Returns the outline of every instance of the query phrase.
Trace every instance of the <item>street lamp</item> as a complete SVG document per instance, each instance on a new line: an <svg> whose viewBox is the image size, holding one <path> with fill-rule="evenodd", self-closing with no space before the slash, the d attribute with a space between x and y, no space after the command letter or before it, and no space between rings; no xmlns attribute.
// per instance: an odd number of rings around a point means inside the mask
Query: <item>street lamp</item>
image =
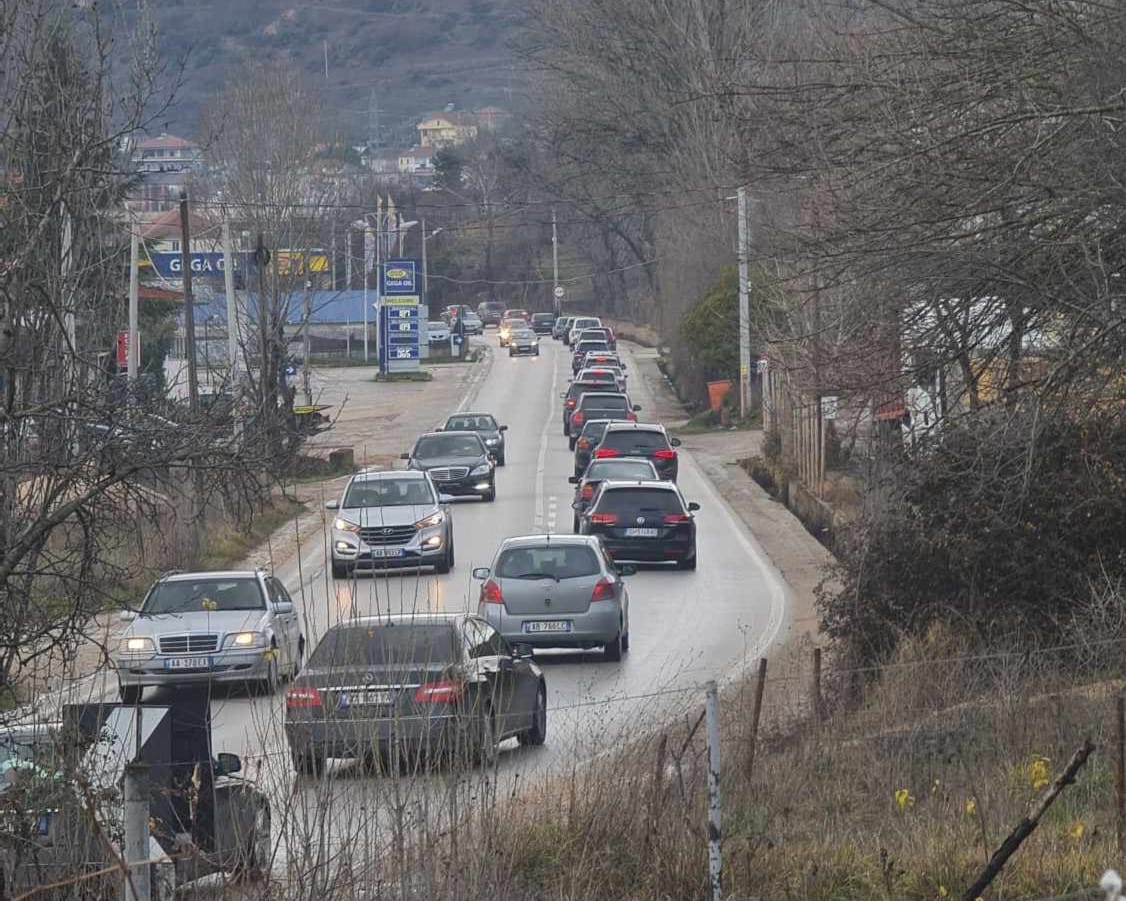
<svg viewBox="0 0 1126 901"><path fill-rule="evenodd" d="M426 231L426 223L423 219L421 222L421 243L422 271L423 279L422 283L423 291L423 302L428 308L428 269L426 245L428 240L434 237L443 231L445 227L440 227L432 231L428 235Z"/></svg>
<svg viewBox="0 0 1126 901"><path fill-rule="evenodd" d="M361 251L361 265L363 272L363 357L365 363L369 361L369 319L367 241L371 228L366 217L373 214L365 214L363 218L354 221L350 227L362 230L363 240ZM377 232L375 243L377 258L376 267L378 271L379 237ZM378 275L377 277L377 299L378 297Z"/></svg>

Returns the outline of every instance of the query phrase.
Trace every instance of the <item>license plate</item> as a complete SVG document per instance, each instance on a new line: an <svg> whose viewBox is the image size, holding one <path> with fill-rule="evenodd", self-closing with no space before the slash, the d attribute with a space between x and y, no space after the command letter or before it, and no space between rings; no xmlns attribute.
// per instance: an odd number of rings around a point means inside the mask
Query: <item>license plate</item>
<svg viewBox="0 0 1126 901"><path fill-rule="evenodd" d="M570 632L572 625L571 621L535 621L533 622L525 622L523 625L524 632L533 633L556 632Z"/></svg>
<svg viewBox="0 0 1126 901"><path fill-rule="evenodd" d="M374 558L384 558L399 557L403 556L404 552L402 548L377 548L371 550L370 555Z"/></svg>
<svg viewBox="0 0 1126 901"><path fill-rule="evenodd" d="M212 658L208 657L182 657L178 658L165 659L164 664L165 668L170 670L185 669L207 669L212 667Z"/></svg>
<svg viewBox="0 0 1126 901"><path fill-rule="evenodd" d="M392 695L391 691L367 690L344 692L339 696L339 703L340 707L363 706L389 706L392 702Z"/></svg>
<svg viewBox="0 0 1126 901"><path fill-rule="evenodd" d="M637 537L648 538L657 537L659 534L659 529L655 528L627 528L625 531L625 537Z"/></svg>

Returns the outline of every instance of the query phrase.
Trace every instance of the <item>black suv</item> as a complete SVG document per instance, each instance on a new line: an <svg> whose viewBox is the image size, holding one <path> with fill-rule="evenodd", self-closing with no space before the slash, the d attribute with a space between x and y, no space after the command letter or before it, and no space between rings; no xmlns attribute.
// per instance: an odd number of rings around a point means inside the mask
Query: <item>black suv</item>
<svg viewBox="0 0 1126 901"><path fill-rule="evenodd" d="M608 427L594 455L598 460L619 457L641 457L650 459L654 464L661 478L675 482L678 475L678 456L676 448L682 444L678 438L669 438L663 426L653 423L612 422Z"/></svg>
<svg viewBox="0 0 1126 901"><path fill-rule="evenodd" d="M700 506L695 503L686 503L677 485L666 481L604 481L587 509L583 511L579 521L579 534L600 536L614 561L675 562L680 569L695 570L697 563L696 532L694 513Z"/></svg>
<svg viewBox="0 0 1126 901"><path fill-rule="evenodd" d="M544 335L548 335L552 334L556 316L552 313L535 313L531 315L530 326L537 334Z"/></svg>
<svg viewBox="0 0 1126 901"><path fill-rule="evenodd" d="M611 419L586 419L574 444L574 470L575 476L582 476L591 460L594 450L601 439Z"/></svg>
<svg viewBox="0 0 1126 901"><path fill-rule="evenodd" d="M455 496L479 496L486 502L495 501L495 462L480 434L474 431L443 431L424 434L418 438L412 451L401 455L402 459L409 461L409 468L428 472L440 494Z"/></svg>
<svg viewBox="0 0 1126 901"><path fill-rule="evenodd" d="M571 417L574 412L581 397L584 393L602 392L607 393L619 393L616 384L601 382L575 381L570 384L568 390L559 396L564 400L562 414L563 436L569 436Z"/></svg>

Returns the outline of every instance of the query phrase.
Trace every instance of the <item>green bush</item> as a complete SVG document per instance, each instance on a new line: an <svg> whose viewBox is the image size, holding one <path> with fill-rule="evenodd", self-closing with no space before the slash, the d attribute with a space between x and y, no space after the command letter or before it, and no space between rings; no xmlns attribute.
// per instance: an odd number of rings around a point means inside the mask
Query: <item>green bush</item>
<svg viewBox="0 0 1126 901"><path fill-rule="evenodd" d="M681 337L691 360L699 369L704 380L734 379L738 374L739 359L738 340L738 276L734 267L727 267L722 272L719 281L686 312L681 323Z"/></svg>

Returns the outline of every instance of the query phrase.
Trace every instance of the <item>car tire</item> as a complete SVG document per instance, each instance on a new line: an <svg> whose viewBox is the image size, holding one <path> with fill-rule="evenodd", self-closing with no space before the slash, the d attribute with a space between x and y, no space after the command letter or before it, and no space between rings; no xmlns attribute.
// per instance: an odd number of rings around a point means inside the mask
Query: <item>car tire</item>
<svg viewBox="0 0 1126 901"><path fill-rule="evenodd" d="M697 556L695 551L691 557L678 561L678 569L688 571L695 571L697 567Z"/></svg>
<svg viewBox="0 0 1126 901"><path fill-rule="evenodd" d="M347 563L337 561L333 560L331 565L332 575L334 579L341 579L348 578L350 574L350 569Z"/></svg>
<svg viewBox="0 0 1126 901"><path fill-rule="evenodd" d="M272 820L268 801L256 805L252 835L247 837L247 845L244 851L243 871L247 879L255 882L262 881L269 873L273 855L273 847L271 839Z"/></svg>
<svg viewBox="0 0 1126 901"><path fill-rule="evenodd" d="M573 517L572 529L574 534L579 534L580 524L579 516L575 515Z"/></svg>
<svg viewBox="0 0 1126 901"><path fill-rule="evenodd" d="M280 670L278 664L278 649L276 645L271 647L272 655L267 665L267 674L258 684L258 693L267 696L271 696L275 694L281 683Z"/></svg>
<svg viewBox="0 0 1126 901"><path fill-rule="evenodd" d="M497 466L502 467L506 465L506 457L502 454L497 460Z"/></svg>
<svg viewBox="0 0 1126 901"><path fill-rule="evenodd" d="M437 574L448 574L452 567L452 551L448 545L446 552L438 562L434 566L434 572Z"/></svg>
<svg viewBox="0 0 1126 901"><path fill-rule="evenodd" d="M119 695L122 703L128 705L135 705L141 702L144 690L144 686L134 685L123 685L119 684Z"/></svg>
<svg viewBox="0 0 1126 901"><path fill-rule="evenodd" d="M486 493L482 495L483 501L488 503L495 502L496 496L495 482Z"/></svg>
<svg viewBox="0 0 1126 901"><path fill-rule="evenodd" d="M630 645L630 636L627 630L623 635L621 641L621 648L623 652L628 652Z"/></svg>
<svg viewBox="0 0 1126 901"><path fill-rule="evenodd" d="M546 742L547 714L546 687L541 681L537 689L536 704L533 716L533 722L530 728L518 736L518 742L523 746L541 746Z"/></svg>
<svg viewBox="0 0 1126 901"><path fill-rule="evenodd" d="M315 749L300 750L291 747L291 758L295 771L300 774L317 777L324 771L325 763L325 756L323 752Z"/></svg>
<svg viewBox="0 0 1126 901"><path fill-rule="evenodd" d="M603 660L609 662L617 662L621 660L623 649L623 637L620 631L613 640L604 645L603 656Z"/></svg>

